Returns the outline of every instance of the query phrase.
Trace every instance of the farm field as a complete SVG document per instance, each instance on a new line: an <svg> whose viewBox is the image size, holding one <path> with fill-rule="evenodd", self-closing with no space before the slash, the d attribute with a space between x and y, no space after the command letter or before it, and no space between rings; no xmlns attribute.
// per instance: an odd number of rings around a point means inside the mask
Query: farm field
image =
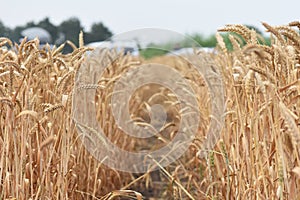
<svg viewBox="0 0 300 200"><path fill-rule="evenodd" d="M132 138L117 128L110 105L114 81L128 70L138 68L141 64L154 63L167 65L184 75L193 89L201 114L198 131L192 144L180 159L165 167L157 163L158 170L147 173L129 173L116 170L102 164L87 151L80 140L79 132L73 121L73 103L76 74L86 59L86 52L92 50L84 45L84 40L80 39L78 48L70 42L65 43L73 48L73 53L62 54L63 46L51 48L47 45L41 48L38 40L23 41L19 44L14 44L8 39L0 37L0 195L0 199L188 199L300 199L300 81L300 22L293 22L287 25L273 26L263 22L267 32L271 37L271 45L265 45L262 36L242 25L228 25L220 29L216 35L218 43L214 53L200 53L192 57L194 61L212 68L222 76L225 106L223 128L220 133L212 132L210 137L206 138L213 115L210 105L212 101L205 78L200 75L186 59L176 56L161 56L146 60L140 57L120 56L105 71L96 87L97 91L95 96L97 120L103 129L105 135L119 147L127 151L138 152L141 146L149 150L159 149L173 139L178 129L181 118L177 100L170 90L154 84L138 88L130 100L130 111L134 119L141 125L146 126L150 123L148 109L153 101L162 105L167 111L167 121L170 125L160 131L161 137L149 140ZM230 33L229 38L234 50L227 50L221 33ZM105 59L111 55L107 52L98 52L97 56ZM213 61L213 66L204 62L207 57ZM203 149L207 150L205 156L200 156ZM127 158L119 158L121 165ZM11 51L1 47L7 45ZM92 85L80 89L91 89ZM158 92L160 96L156 98Z"/></svg>

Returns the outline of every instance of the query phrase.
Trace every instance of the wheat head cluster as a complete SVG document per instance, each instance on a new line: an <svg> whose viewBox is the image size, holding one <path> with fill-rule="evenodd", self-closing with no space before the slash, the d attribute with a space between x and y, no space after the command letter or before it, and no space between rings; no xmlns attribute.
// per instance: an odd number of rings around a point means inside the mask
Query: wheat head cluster
<svg viewBox="0 0 300 200"><path fill-rule="evenodd" d="M166 109L166 122L154 138L139 139L130 137L118 128L111 110L111 100L115 82L129 69L137 68L144 63L160 63L172 67L186 78L195 92L201 114L198 131L192 144L180 159L165 168L157 164L159 170L151 172L136 174L117 171L102 164L97 160L84 148L72 117L72 103L76 74L85 61L87 52L92 50L84 45L83 37L80 33L79 48L69 41L58 47L40 46L38 39L28 41L24 38L21 43L17 44L6 38L0 38L0 199L159 199L300 199L300 118L300 69L300 22L292 22L288 25L276 26L263 23L272 44L267 45L262 36L243 25L226 25L216 33L217 45L214 53L196 52L195 58L200 60L207 57L213 60L215 69L219 72L223 80L225 105L223 130L217 135L207 136L211 120L214 116L210 105L212 101L205 79L184 59L178 57L162 56L146 60L128 55L120 56L109 64L96 85L81 85L81 90L96 89L95 102L98 122L101 126L106 137L119 147L127 151L137 152L145 148L149 150L158 149L167 144L174 138L180 123L182 111L174 94L169 89L156 84L144 85L136 90L129 102L132 120L140 126L151 127L149 112L151 105L160 104ZM199 152L206 146L205 142L217 144L208 146L206 156L200 159ZM229 34L232 51L225 45L223 33ZM111 53L101 51L97 56L104 59L110 59ZM65 45L70 45L74 50L68 54L61 53ZM118 158L122 164L127 158Z"/></svg>

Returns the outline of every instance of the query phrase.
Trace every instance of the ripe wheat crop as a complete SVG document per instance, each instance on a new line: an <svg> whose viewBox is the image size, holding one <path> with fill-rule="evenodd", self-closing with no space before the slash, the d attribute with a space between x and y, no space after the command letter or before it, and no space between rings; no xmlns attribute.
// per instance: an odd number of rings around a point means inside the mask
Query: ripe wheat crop
<svg viewBox="0 0 300 200"><path fill-rule="evenodd" d="M299 130L300 98L300 47L299 22L293 22L285 26L273 26L263 23L271 38L271 46L264 45L260 35L242 25L227 25L216 34L218 44L215 54L195 55L199 60L208 55L215 63L215 67L222 76L224 86L226 109L224 114L225 124L220 134L210 138L216 146L208 145L206 157L200 158L199 153L205 146L206 133L212 117L210 107L211 99L204 79L183 59L167 56L146 60L129 56L121 56L108 67L97 85L82 85L81 90L97 89L95 100L97 107L97 119L107 137L121 148L130 151L139 151L136 146L143 146L153 150L159 148L172 140L178 129L181 111L176 99L170 90L154 84L138 88L129 102L133 120L141 126L149 126L149 105L160 103L167 111L166 123L157 138L137 140L126 135L116 125L110 106L113 85L122 74L132 68L138 68L141 63L154 62L172 66L190 82L196 95L201 113L201 121L195 140L186 153L177 161L166 167L159 166L159 170L141 174L133 174L117 171L102 164L90 155L82 144L72 119L72 98L74 94L74 84L77 71L86 58L86 52L92 50L84 46L81 34L79 48L69 42L73 49L72 53L62 54L63 45L58 47L40 46L38 40L27 41L26 37L20 44L13 44L8 38L0 38L0 199L140 199L144 198L163 199L300 199L300 134ZM221 32L228 32L233 48L230 52L226 47ZM109 60L110 54L101 52L97 55ZM241 37L247 44L242 45ZM119 162L127 162L121 158Z"/></svg>

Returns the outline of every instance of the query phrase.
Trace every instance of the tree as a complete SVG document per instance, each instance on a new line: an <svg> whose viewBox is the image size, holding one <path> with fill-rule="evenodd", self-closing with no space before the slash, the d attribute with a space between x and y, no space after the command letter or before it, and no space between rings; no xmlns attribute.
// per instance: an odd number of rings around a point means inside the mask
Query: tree
<svg viewBox="0 0 300 200"><path fill-rule="evenodd" d="M27 25L19 26L17 26L12 30L10 35L9 36L10 39L18 43L19 41L22 37L21 33L24 29L32 27L34 27L37 25L32 21L29 22L25 24Z"/></svg>
<svg viewBox="0 0 300 200"><path fill-rule="evenodd" d="M27 22L25 26L23 26L24 29L33 27L37 26L35 22L33 21L29 21L31 22Z"/></svg>
<svg viewBox="0 0 300 200"><path fill-rule="evenodd" d="M24 31L24 27L22 26L19 26L15 27L12 31L11 36L10 34L10 39L18 43L19 43L20 38L22 37L21 32L23 29Z"/></svg>
<svg viewBox="0 0 300 200"><path fill-rule="evenodd" d="M59 31L64 34L66 39L71 41L76 45L80 44L79 43L79 34L82 29L83 31L83 27L82 27L80 22L78 18L72 17L74 18L71 18L62 22L59 26Z"/></svg>
<svg viewBox="0 0 300 200"><path fill-rule="evenodd" d="M59 26L58 31L62 34L63 34L65 39L68 40L69 40L75 44L77 47L79 44L79 34L82 29L83 31L83 28L79 19L74 17L72 17L67 20L63 21ZM64 50L62 51L65 53L70 53L72 50L73 49L69 46L65 46Z"/></svg>
<svg viewBox="0 0 300 200"><path fill-rule="evenodd" d="M31 21L21 26L17 26L12 29L7 28L0 20L0 37L8 37L13 41L18 43L22 37L21 33L24 29L32 27L39 27L44 29L49 32L52 38L52 43L58 45L62 44L65 40L69 40L78 46L79 42L79 34L83 29L83 28L79 19L75 17L70 18L64 21L58 26L51 23L49 17L47 17L37 23ZM84 35L85 42L88 43L98 41L102 41L107 39L112 36L112 32L102 23L101 22L97 23L94 23L91 28L91 32L85 32ZM63 52L68 52L72 51L71 46L66 46Z"/></svg>
<svg viewBox="0 0 300 200"><path fill-rule="evenodd" d="M43 28L49 32L51 36L52 40L53 43L58 37L58 27L57 27L51 23L48 17L46 17L46 18L40 21L37 25L39 27Z"/></svg>
<svg viewBox="0 0 300 200"><path fill-rule="evenodd" d="M0 37L9 37L11 33L11 29L10 29L7 27L0 21Z"/></svg>
<svg viewBox="0 0 300 200"><path fill-rule="evenodd" d="M101 41L105 40L112 36L112 32L101 22L97 23L94 23L91 28L91 31L86 33L85 34L85 42L88 43L92 42Z"/></svg>

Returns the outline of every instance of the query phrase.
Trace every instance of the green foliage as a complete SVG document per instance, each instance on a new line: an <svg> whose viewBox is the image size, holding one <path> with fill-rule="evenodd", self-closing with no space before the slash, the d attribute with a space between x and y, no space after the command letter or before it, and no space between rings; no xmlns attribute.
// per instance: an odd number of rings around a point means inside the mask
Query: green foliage
<svg viewBox="0 0 300 200"><path fill-rule="evenodd" d="M0 21L0 37L9 37L11 33L11 30L7 27Z"/></svg>
<svg viewBox="0 0 300 200"><path fill-rule="evenodd" d="M53 44L54 42L55 44L55 42L58 38L58 27L51 23L49 18L47 17L45 18L36 25L37 26L42 28L48 31L51 36Z"/></svg>
<svg viewBox="0 0 300 200"><path fill-rule="evenodd" d="M201 47L216 47L217 43L217 41L214 34L207 37L205 37L199 34L195 34L182 41L174 41L163 44L159 44L153 45L155 44L150 44L147 48L140 51L140 55L147 59L157 56L160 56L178 48L193 47L198 43L200 48ZM222 33L221 35L228 50L231 51L233 50L233 47L229 38L230 34L235 36L236 37L237 37L240 42L241 47L242 47L247 44L246 43L244 39L239 35L235 33ZM266 45L270 45L271 42L269 37L264 37L262 36L258 38L258 43ZM260 33L259 29L254 29L256 30L259 35Z"/></svg>
<svg viewBox="0 0 300 200"><path fill-rule="evenodd" d="M85 33L85 38L84 38L86 43L89 43L99 41L103 41L111 37L112 36L112 32L105 26L104 25L104 24L100 22L101 23L95 23L93 24L90 32Z"/></svg>
<svg viewBox="0 0 300 200"><path fill-rule="evenodd" d="M67 40L72 41L77 46L79 42L79 35L80 31L83 31L83 27L79 19L74 17L68 19L64 21L59 25L57 26L52 23L48 17L47 17L37 23L31 21L22 26L18 26L13 29L7 28L0 20L0 37L6 37L10 39L15 42L19 42L19 39L22 38L21 32L26 28L35 27L40 27L48 31L51 36L53 44L59 45ZM93 24L90 32L84 32L85 43L88 43L98 41L102 41L107 39L112 36L112 32L102 23L100 22ZM63 52L69 52L72 50L70 46L66 46Z"/></svg>
<svg viewBox="0 0 300 200"><path fill-rule="evenodd" d="M12 31L11 35L9 37L12 41L19 42L20 38L22 38L21 31L25 29L25 27L23 26L18 26L16 27L12 30Z"/></svg>
<svg viewBox="0 0 300 200"><path fill-rule="evenodd" d="M233 49L233 46L229 38L229 35L231 34L235 34L236 35L235 33L223 33L225 34L221 34L221 35L223 38L224 44L225 42L226 48L230 51L234 50ZM241 37L239 36L237 34L237 38L238 37ZM241 40L243 40L242 37ZM243 45L246 43L242 44Z"/></svg>
<svg viewBox="0 0 300 200"><path fill-rule="evenodd" d="M262 32L256 27L252 25L244 25L251 30L253 30L260 35L262 35Z"/></svg>
<svg viewBox="0 0 300 200"><path fill-rule="evenodd" d="M239 35L235 33L223 33L225 34L221 34L223 38L225 44L228 50L231 51L233 50L233 47L231 42L229 38L229 35L235 35L235 37L239 38L240 42L241 40L240 46L241 44L241 47L245 46L246 44L245 40ZM269 37L265 37L261 36L261 40L259 37L258 39L258 43L261 44L265 45L270 46L271 42Z"/></svg>
<svg viewBox="0 0 300 200"><path fill-rule="evenodd" d="M169 52L168 50L160 48L148 47L150 48L143 49L140 51L140 55L146 59L147 59L157 56L161 56Z"/></svg>
<svg viewBox="0 0 300 200"><path fill-rule="evenodd" d="M65 36L65 38L71 41L76 45L78 46L79 40L79 34L82 29L83 31L83 28L79 19L74 17L71 18L62 22L59 26L59 31L63 33Z"/></svg>
<svg viewBox="0 0 300 200"><path fill-rule="evenodd" d="M182 48L197 47L215 47L217 42L215 37L216 36L212 35L208 37L203 37L203 36L199 34L194 34L196 35L189 36L185 39L181 41L172 41L162 44L149 44L147 48L140 51L140 55L147 59L150 58L163 55L171 51Z"/></svg>
<svg viewBox="0 0 300 200"><path fill-rule="evenodd" d="M271 41L270 37L263 37L263 40L259 40L259 43L263 45L271 46Z"/></svg>
<svg viewBox="0 0 300 200"><path fill-rule="evenodd" d="M213 35L207 36L209 37L204 37L203 35L195 34L196 35L192 35L191 38L195 41L202 47L215 47L217 42L215 36Z"/></svg>
<svg viewBox="0 0 300 200"><path fill-rule="evenodd" d="M85 32L84 33L84 40L86 44L93 42L106 40L112 36L112 32L101 22L95 23L92 26L90 31L85 31L83 29L83 27L79 19L74 17L67 19L57 26L51 23L50 19L47 17L37 23L32 22L32 21L22 26L18 26L13 29L7 28L0 20L0 37L7 37L16 42L18 42L21 37L21 33L24 29L37 26L43 28L49 32L52 38L52 43L58 45L68 40L72 41L76 45L78 45L79 36L80 30ZM170 51L181 48L190 47L210 47L215 47L217 43L215 35L204 36L200 34L193 34L186 39L182 41L170 41L166 43L157 45L150 44L148 48L141 50L140 53L144 58L151 58L151 57L163 55ZM242 37L234 33L223 33L222 36L228 50L233 50L232 45L229 39L229 34L235 34L235 37L238 37L241 42L241 46L246 44ZM261 44L270 45L270 38L266 37L261 37L263 38L259 38L259 43ZM250 25L245 25L249 28L255 30L259 35L262 32L257 28ZM64 52L69 52L72 50L70 46L67 45L64 50Z"/></svg>

